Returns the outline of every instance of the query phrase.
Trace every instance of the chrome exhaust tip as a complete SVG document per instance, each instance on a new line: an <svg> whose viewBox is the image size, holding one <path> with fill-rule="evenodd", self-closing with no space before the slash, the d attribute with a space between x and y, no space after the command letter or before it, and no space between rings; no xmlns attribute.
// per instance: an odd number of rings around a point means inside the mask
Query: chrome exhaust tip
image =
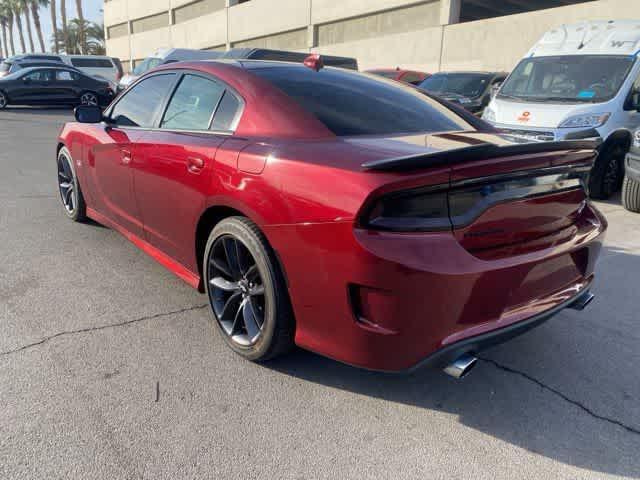
<svg viewBox="0 0 640 480"><path fill-rule="evenodd" d="M446 374L452 377L457 379L461 379L465 377L473 368L477 364L477 359L475 356L468 354L463 354L450 364L446 366L443 370Z"/></svg>
<svg viewBox="0 0 640 480"><path fill-rule="evenodd" d="M567 307L576 310L583 310L592 302L595 297L596 296L592 293L588 291L583 294L574 302Z"/></svg>

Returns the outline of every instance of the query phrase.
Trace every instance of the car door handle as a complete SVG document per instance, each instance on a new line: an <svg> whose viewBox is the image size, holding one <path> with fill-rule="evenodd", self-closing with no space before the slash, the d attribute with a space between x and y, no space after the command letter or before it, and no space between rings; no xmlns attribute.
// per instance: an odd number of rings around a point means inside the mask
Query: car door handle
<svg viewBox="0 0 640 480"><path fill-rule="evenodd" d="M189 172L194 173L200 173L204 167L205 166L205 162L202 158L190 157L189 157L187 161L187 168Z"/></svg>
<svg viewBox="0 0 640 480"><path fill-rule="evenodd" d="M123 165L127 165L131 162L132 158L131 152L128 150L124 149L122 150L121 151L121 162Z"/></svg>

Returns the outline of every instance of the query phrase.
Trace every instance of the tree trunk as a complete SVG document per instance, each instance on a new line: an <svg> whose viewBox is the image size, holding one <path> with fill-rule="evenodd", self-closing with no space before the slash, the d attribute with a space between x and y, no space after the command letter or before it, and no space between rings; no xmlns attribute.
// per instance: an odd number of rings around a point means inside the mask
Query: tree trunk
<svg viewBox="0 0 640 480"><path fill-rule="evenodd" d="M33 40L31 24L30 20L28 0L22 0L23 11L24 13L27 30L30 49L31 54L35 52Z"/></svg>
<svg viewBox="0 0 640 480"><path fill-rule="evenodd" d="M34 24L38 38L39 43L41 52L46 52L40 19L39 14L39 6L37 1L33 0L30 5Z"/></svg>
<svg viewBox="0 0 640 480"><path fill-rule="evenodd" d="M8 26L9 36L11 51L11 56L15 56L15 49L13 35L13 16L9 16L8 19Z"/></svg>
<svg viewBox="0 0 640 480"><path fill-rule="evenodd" d="M57 54L59 54L59 51L57 37L57 25L56 4L56 0L50 0L50 9L52 28L54 38L54 42L53 51Z"/></svg>
<svg viewBox="0 0 640 480"><path fill-rule="evenodd" d="M76 8L80 26L79 30L79 34L80 54L86 54L87 47L86 42L86 36L84 18L82 7L82 0L76 0Z"/></svg>
<svg viewBox="0 0 640 480"><path fill-rule="evenodd" d="M60 0L61 16L62 27L64 47L64 51L68 54L69 50L69 39L67 22L66 7L66 0Z"/></svg>
<svg viewBox="0 0 640 480"><path fill-rule="evenodd" d="M5 58L9 56L7 51L6 53L6 33L4 24L0 24L0 28L2 29L2 33L4 38L0 44L0 57L1 57Z"/></svg>
<svg viewBox="0 0 640 480"><path fill-rule="evenodd" d="M22 25L21 17L19 13L18 14L14 13L14 19L18 30L20 43L22 51L22 53L26 53L26 49L23 32Z"/></svg>

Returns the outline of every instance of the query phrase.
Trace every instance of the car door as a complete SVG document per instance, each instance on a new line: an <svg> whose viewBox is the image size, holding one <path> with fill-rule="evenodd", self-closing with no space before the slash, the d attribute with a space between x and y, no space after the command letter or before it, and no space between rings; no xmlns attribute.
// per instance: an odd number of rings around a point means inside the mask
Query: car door
<svg viewBox="0 0 640 480"><path fill-rule="evenodd" d="M623 115L624 127L633 133L640 125L640 114L637 107L640 105L640 73L638 73L624 104L624 111Z"/></svg>
<svg viewBox="0 0 640 480"><path fill-rule="evenodd" d="M54 71L50 69L38 68L25 73L16 83L15 87L11 95L12 99L15 103L33 104L42 103L55 103L55 99L53 95L53 87Z"/></svg>
<svg viewBox="0 0 640 480"><path fill-rule="evenodd" d="M124 229L140 238L144 237L141 215L134 196L132 171L138 151L138 143L147 130L153 127L164 103L169 95L177 76L171 73L150 76L139 82L129 90L111 107L105 113L105 121L97 126L98 132L94 135L98 140L95 144L90 146L86 156L90 173L89 178L93 185L91 190L96 193L95 204L97 210Z"/></svg>
<svg viewBox="0 0 640 480"><path fill-rule="evenodd" d="M66 70L55 70L55 87L56 95L60 100L62 102L75 102L78 100L80 93L78 85L81 76L78 73Z"/></svg>
<svg viewBox="0 0 640 480"><path fill-rule="evenodd" d="M183 73L179 80L156 129L144 134L134 167L134 175L136 198L142 214L146 238L149 243L192 271L197 272L193 254L195 226L203 209L206 197L212 184L212 172L216 151L228 135L241 104L239 98L222 83L210 77L195 73Z"/></svg>

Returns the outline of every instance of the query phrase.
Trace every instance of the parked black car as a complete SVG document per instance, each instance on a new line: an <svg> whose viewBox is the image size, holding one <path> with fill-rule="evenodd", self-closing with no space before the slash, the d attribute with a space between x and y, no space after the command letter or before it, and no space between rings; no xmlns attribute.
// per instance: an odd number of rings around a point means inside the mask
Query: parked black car
<svg viewBox="0 0 640 480"><path fill-rule="evenodd" d="M634 132L632 144L625 160L625 176L623 181L622 194L622 205L628 210L633 212L640 213L640 128Z"/></svg>
<svg viewBox="0 0 640 480"><path fill-rule="evenodd" d="M0 79L25 68L34 67L43 67L48 66L57 67L64 66L63 62L49 61L34 60L29 59L25 60L13 60L10 62L4 62L0 66Z"/></svg>
<svg viewBox="0 0 640 480"><path fill-rule="evenodd" d="M447 101L459 104L467 110L477 115L481 115L484 109L488 105L492 95L506 78L508 74L504 72L440 72L433 75L423 81L418 87Z"/></svg>
<svg viewBox="0 0 640 480"><path fill-rule="evenodd" d="M114 95L113 91L108 81L88 76L74 68L49 66L26 68L0 79L0 110L9 105L98 105L102 106L109 104Z"/></svg>

